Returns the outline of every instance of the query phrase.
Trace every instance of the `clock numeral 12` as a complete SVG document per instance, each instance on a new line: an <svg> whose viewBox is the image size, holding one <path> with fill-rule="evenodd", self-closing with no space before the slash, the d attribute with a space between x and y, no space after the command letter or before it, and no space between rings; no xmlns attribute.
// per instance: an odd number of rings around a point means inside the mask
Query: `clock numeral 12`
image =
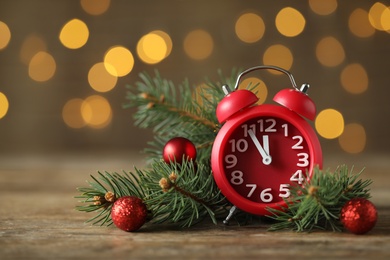
<svg viewBox="0 0 390 260"><path fill-rule="evenodd" d="M260 133L267 132L277 132L277 130L275 127L277 123L275 119L271 118L268 119L261 119L257 121L257 124L250 124L248 127L248 124L244 124L240 127L242 127L244 131L244 137L248 137L248 130L252 130L255 134L257 131L257 126Z"/></svg>

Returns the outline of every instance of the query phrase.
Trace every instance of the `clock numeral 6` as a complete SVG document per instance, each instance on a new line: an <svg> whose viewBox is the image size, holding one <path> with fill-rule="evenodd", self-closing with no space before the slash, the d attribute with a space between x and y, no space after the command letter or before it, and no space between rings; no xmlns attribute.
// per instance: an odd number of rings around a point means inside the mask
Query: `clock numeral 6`
<svg viewBox="0 0 390 260"><path fill-rule="evenodd" d="M260 193L260 197L261 201L267 203L272 201L273 199L273 197L271 193L269 193L273 190L271 188L267 188L265 189Z"/></svg>
<svg viewBox="0 0 390 260"><path fill-rule="evenodd" d="M272 188L266 188L262 190L260 194L260 198L262 202L267 203L271 202L273 200L273 196L271 192L272 190ZM291 195L289 187L291 186L288 184L280 184L279 191L279 197L283 198L287 198ZM257 185L255 184L246 184L246 187L250 188L249 193L248 191L247 197L250 198L254 193L257 187Z"/></svg>

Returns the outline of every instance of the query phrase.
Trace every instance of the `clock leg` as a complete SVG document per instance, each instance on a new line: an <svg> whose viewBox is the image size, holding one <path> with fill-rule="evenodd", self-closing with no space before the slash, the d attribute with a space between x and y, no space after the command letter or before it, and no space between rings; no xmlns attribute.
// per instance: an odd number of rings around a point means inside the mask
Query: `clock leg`
<svg viewBox="0 0 390 260"><path fill-rule="evenodd" d="M229 211L229 213L225 220L224 219L223 224L228 225L229 223L229 221L234 214L236 213L237 209L237 207L233 205Z"/></svg>

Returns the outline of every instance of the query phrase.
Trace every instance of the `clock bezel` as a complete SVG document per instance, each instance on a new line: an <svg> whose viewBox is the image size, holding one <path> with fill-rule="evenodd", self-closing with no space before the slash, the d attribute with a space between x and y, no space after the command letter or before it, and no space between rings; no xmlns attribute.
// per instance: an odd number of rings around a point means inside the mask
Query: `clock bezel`
<svg viewBox="0 0 390 260"><path fill-rule="evenodd" d="M237 113L229 118L219 131L213 145L211 157L211 163L214 180L224 196L232 203L241 210L258 215L271 215L267 208L282 209L287 206L285 202L263 203L251 201L237 193L226 177L224 166L224 147L228 144L229 138L236 129L249 120L259 117L270 117L279 118L292 124L301 133L307 144L309 153L309 157L308 180L312 176L314 167L322 168L322 152L319 140L314 130L306 120L294 112L284 107L270 104L265 104L247 108Z"/></svg>

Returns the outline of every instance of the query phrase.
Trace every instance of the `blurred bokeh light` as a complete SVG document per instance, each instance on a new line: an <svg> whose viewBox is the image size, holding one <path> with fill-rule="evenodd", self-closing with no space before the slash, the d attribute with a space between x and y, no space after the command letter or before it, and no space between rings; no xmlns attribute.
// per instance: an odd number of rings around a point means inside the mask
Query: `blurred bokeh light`
<svg viewBox="0 0 390 260"><path fill-rule="evenodd" d="M150 64L155 64L160 62L167 57L168 57L172 49L172 41L168 34L160 30L156 30L149 33L145 35L138 41L137 46L137 53L140 59L144 62Z"/></svg>
<svg viewBox="0 0 390 260"><path fill-rule="evenodd" d="M0 119L1 119L7 114L9 106L9 103L7 98L4 94L0 92Z"/></svg>
<svg viewBox="0 0 390 260"><path fill-rule="evenodd" d="M125 76L130 73L134 66L134 58L132 53L126 47L122 46L116 46L112 47L105 53L104 58L104 64L107 71L113 76L117 77L121 77Z"/></svg>
<svg viewBox="0 0 390 260"><path fill-rule="evenodd" d="M81 0L80 3L84 11L91 15L100 15L104 13L109 9L111 1L109 0Z"/></svg>
<svg viewBox="0 0 390 260"><path fill-rule="evenodd" d="M263 64L270 64L289 70L292 66L294 59L293 55L290 49L287 47L281 44L276 44L271 46L266 49L263 55ZM281 72L274 70L268 70L270 73L275 74L282 74Z"/></svg>
<svg viewBox="0 0 390 260"><path fill-rule="evenodd" d="M29 75L33 80L42 82L50 79L54 76L56 69L56 63L52 55L48 53L43 51L40 51L34 55L31 59L29 63L28 69Z"/></svg>
<svg viewBox="0 0 390 260"><path fill-rule="evenodd" d="M212 53L214 47L214 43L211 35L206 31L202 29L197 29L192 31L187 34L184 40L184 49L186 53L191 59L198 60L203 60L209 57Z"/></svg>
<svg viewBox="0 0 390 260"><path fill-rule="evenodd" d="M327 15L331 14L336 10L338 5L337 0L309 0L309 5L312 11L319 15Z"/></svg>
<svg viewBox="0 0 390 260"><path fill-rule="evenodd" d="M47 45L45 41L39 36L35 34L30 34L30 35L26 37L22 44L20 52L20 58L22 62L23 63L27 65L29 64L34 55L41 51L46 52L47 52Z"/></svg>
<svg viewBox="0 0 390 260"><path fill-rule="evenodd" d="M289 37L294 37L298 35L303 31L305 27L306 21L302 14L297 10L293 8L289 7L286 7L279 11L279 12L276 17L275 22L277 30L283 35Z"/></svg>
<svg viewBox="0 0 390 260"><path fill-rule="evenodd" d="M329 67L334 67L339 65L344 61L345 57L345 52L343 47L341 43L335 37L331 36L326 36L319 41L316 47L316 55L319 62L323 65Z"/></svg>
<svg viewBox="0 0 390 260"><path fill-rule="evenodd" d="M81 115L83 119L87 125L93 128L102 128L108 125L112 118L112 112L111 107L107 99L101 96L97 95L93 95L86 98L83 102L81 106Z"/></svg>
<svg viewBox="0 0 390 260"><path fill-rule="evenodd" d="M363 9L359 8L357 8L350 14L348 24L350 31L356 36L364 38L372 36L375 32L375 31L374 27L372 27L369 21L369 19L368 12Z"/></svg>
<svg viewBox="0 0 390 260"><path fill-rule="evenodd" d="M87 25L82 21L78 19L73 19L69 21L62 27L59 37L59 38L62 44L66 47L70 49L76 49L80 48L84 46L88 40L89 36L89 31Z"/></svg>
<svg viewBox="0 0 390 260"><path fill-rule="evenodd" d="M62 116L64 121L69 127L74 128L81 128L85 126L86 122L83 118L81 112L82 107L84 100L80 98L76 98L69 100L64 106L62 112Z"/></svg>
<svg viewBox="0 0 390 260"><path fill-rule="evenodd" d="M101 62L94 64L89 71L88 76L88 81L91 87L95 90L99 92L106 92L111 90L116 86L117 80L118 78L107 71L106 66L108 67L112 66L109 64L105 64L104 62ZM112 71L116 71L115 68L110 67L111 72Z"/></svg>
<svg viewBox="0 0 390 260"><path fill-rule="evenodd" d="M320 112L317 116L315 122L315 127L318 133L323 137L327 139L333 139L337 138L343 133L344 129L344 119L342 115L339 111L335 109L329 108L330 109L325 109Z"/></svg>
<svg viewBox="0 0 390 260"><path fill-rule="evenodd" d="M366 145L366 133L364 128L361 124L355 123L351 123L346 125L345 126L343 134L339 137L339 143L342 149L347 152L350 153L354 154L359 153L363 151Z"/></svg>
<svg viewBox="0 0 390 260"><path fill-rule="evenodd" d="M5 48L9 43L11 38L11 33L8 26L4 22L0 21L0 50Z"/></svg>
<svg viewBox="0 0 390 260"><path fill-rule="evenodd" d="M246 43L253 43L258 41L263 37L265 30L265 25L263 19L258 15L254 13L243 13L237 20L235 24L235 32L238 38L242 41Z"/></svg>
<svg viewBox="0 0 390 260"><path fill-rule="evenodd" d="M32 149L76 149L95 146L108 147L112 149L141 149L151 137L151 132L139 130L132 126L131 116L134 110L123 110L122 105L125 101L126 85L134 86L141 72L161 71L161 76L179 84L185 78L193 85L195 94L207 88L205 78L222 83L218 73L228 76L233 69L240 70L259 65L275 65L291 71L298 84L307 83L311 85L309 94L317 106L318 114L313 125L319 136L324 149L349 154L360 154L366 152L387 151L390 144L388 134L390 111L387 88L390 46L390 3L383 1L339 1L335 0L279 1L272 4L259 1L199 1L195 2L175 0L144 2L100 0L56 1L22 1L1 1L0 6L0 139L2 151ZM280 90L290 85L282 73L268 69L268 73L255 73L242 79L240 88L250 87L259 97L258 104L272 103L272 97Z"/></svg>
<svg viewBox="0 0 390 260"><path fill-rule="evenodd" d="M365 69L362 65L357 63L352 63L354 64L350 64L343 69L341 75L341 83L345 90L353 94L360 94L366 91L368 87L369 83L368 77L367 73Z"/></svg>

